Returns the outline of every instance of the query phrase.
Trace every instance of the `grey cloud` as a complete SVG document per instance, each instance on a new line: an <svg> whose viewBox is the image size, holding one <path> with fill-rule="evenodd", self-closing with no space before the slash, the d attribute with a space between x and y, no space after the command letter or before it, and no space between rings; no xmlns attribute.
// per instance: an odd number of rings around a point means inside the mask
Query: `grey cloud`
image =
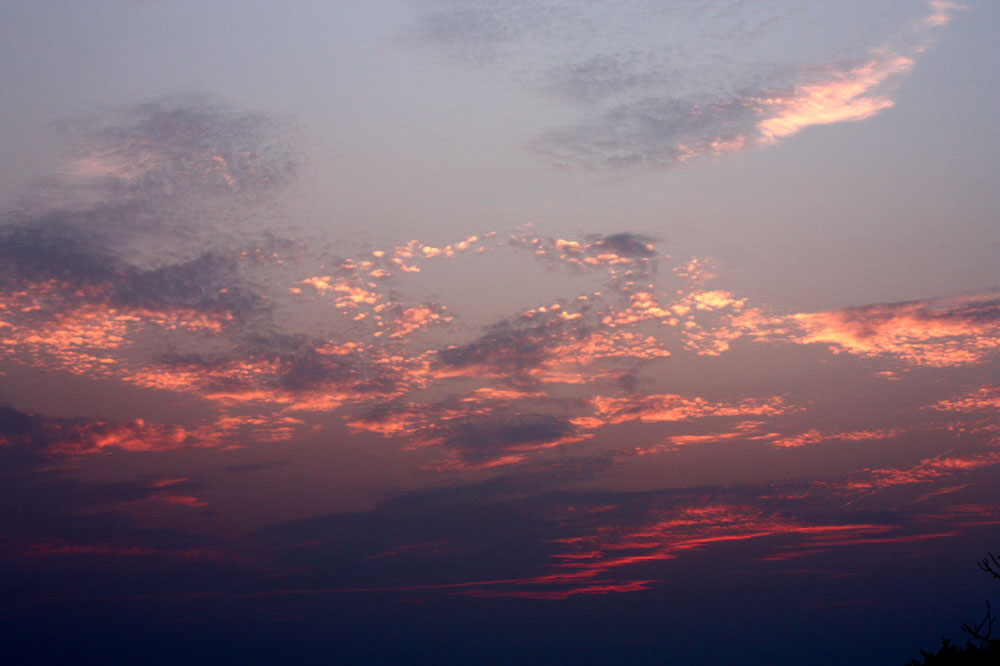
<svg viewBox="0 0 1000 666"><path fill-rule="evenodd" d="M372 363L363 354L337 355L320 354L317 350L326 341L302 335L256 332L247 335L237 344L237 359L260 359L272 362L277 369L276 375L270 381L276 387L291 391L309 391L326 387L349 388L361 395L371 393L390 393L396 388L398 380L389 370Z"/></svg>
<svg viewBox="0 0 1000 666"><path fill-rule="evenodd" d="M500 372L516 375L540 365L547 360L551 348L567 338L583 337L585 331L580 324L549 318L538 322L513 320L500 322L490 327L484 335L466 344L439 350L437 354L438 360L448 367L458 368L477 366L486 366Z"/></svg>
<svg viewBox="0 0 1000 666"><path fill-rule="evenodd" d="M924 322L971 322L989 324L1000 321L1000 292L995 291L940 299L896 302L854 307L841 310L837 314L860 335L871 335L877 332L879 326L903 316L911 317Z"/></svg>
<svg viewBox="0 0 1000 666"><path fill-rule="evenodd" d="M393 424L392 435L406 437L412 444L440 447L452 453L450 460L472 465L499 460L506 455L542 449L574 440L581 433L566 414L577 405L576 401L549 397L528 399L495 397L485 398L470 394L458 394L441 401L424 404L401 400L395 400L371 406L361 413L355 427L379 430L378 426ZM535 461L526 465L545 465Z"/></svg>
<svg viewBox="0 0 1000 666"><path fill-rule="evenodd" d="M315 353L283 354L276 357L280 367L278 385L282 388L294 391L308 391L330 386L353 390L359 397L366 394L392 393L397 387L397 379L387 371L356 359L331 358Z"/></svg>
<svg viewBox="0 0 1000 666"><path fill-rule="evenodd" d="M90 285L105 282L112 279L120 263L113 253L102 247L95 235L78 226L65 223L57 217L31 226L12 224L0 227L0 284L7 286L51 280L57 280Z"/></svg>
<svg viewBox="0 0 1000 666"><path fill-rule="evenodd" d="M235 111L202 95L180 95L102 112L65 118L55 124L67 148L61 170L35 183L21 200L15 224L41 226L55 224L84 229L112 249L156 263L179 250L185 243L203 248L207 243L234 242L234 228L244 226L297 172L297 158L285 126L269 116Z"/></svg>
<svg viewBox="0 0 1000 666"><path fill-rule="evenodd" d="M787 12L777 7L752 9L739 2L721 8L700 2L662 4L637 0L612 9L599 3L546 2L542 3L448 3L424 15L423 38L458 53L474 53L494 67L511 68L510 74L541 91L555 94L578 104L582 119L578 123L549 130L530 143L532 150L557 164L603 168L671 166L687 158L690 152L710 152L713 142L730 142L746 135L756 116L730 90L736 86L747 86L752 67L733 60L732 31L747 22L766 23ZM719 35L698 34L706 12L713 14L714 23L726 26ZM767 69L771 78L774 70L789 67L772 62Z"/></svg>
<svg viewBox="0 0 1000 666"><path fill-rule="evenodd" d="M486 416L472 415L464 419L446 422L438 433L444 447L457 451L466 462L479 462L493 460L512 450L539 447L553 443L575 433L576 429L569 421L554 416L539 414L507 414L499 413Z"/></svg>
<svg viewBox="0 0 1000 666"><path fill-rule="evenodd" d="M209 251L187 262L168 265L149 270L140 270L133 267L117 273L111 298L113 303L133 307L166 308L189 308L201 311L232 314L239 317L265 309L265 300L249 288L238 275L238 262L232 253L223 254L219 252Z"/></svg>
<svg viewBox="0 0 1000 666"><path fill-rule="evenodd" d="M637 0L613 4L551 0L544 2L441 2L424 15L420 36L431 43L543 93L553 94L575 105L579 120L541 133L528 146L540 156L558 165L600 169L667 168L701 155L715 155L760 145L766 137L756 127L764 117L761 100L786 98L797 84L815 82L815 74L846 73L854 65L888 53L912 54L924 32L903 27L911 8L874 11L864 3L854 3L851 14L860 25L835 31L814 43L790 38L801 31L802 22L827 22L844 18L821 4L809 7L778 2L660 2ZM884 40L898 32L897 45Z"/></svg>
<svg viewBox="0 0 1000 666"><path fill-rule="evenodd" d="M627 232L623 232L603 237L595 241L595 245L608 250L620 256L632 258L647 258L656 255L655 249L650 249L649 245L652 239L646 236Z"/></svg>
<svg viewBox="0 0 1000 666"><path fill-rule="evenodd" d="M551 40L560 23L580 21L580 13L575 4L554 0L527 2L520 0L450 0L436 5L434 9L424 13L416 27L418 38L444 46L462 57L483 61L507 56L517 44L526 40Z"/></svg>
<svg viewBox="0 0 1000 666"><path fill-rule="evenodd" d="M475 341L462 345L439 350L438 357L445 365L458 368L479 365L486 365L515 371L537 366L545 360L546 336L542 336L539 329L531 330L514 329L501 324Z"/></svg>
<svg viewBox="0 0 1000 666"><path fill-rule="evenodd" d="M599 54L585 60L554 68L548 72L542 88L582 103L591 104L661 82L665 76L646 70L641 69L633 62L634 56L623 57L610 54Z"/></svg>
<svg viewBox="0 0 1000 666"><path fill-rule="evenodd" d="M512 247L530 250L534 258L553 263L563 269L574 272L605 271L610 276L609 288L619 291L628 283L650 276L657 268L655 261L657 251L650 236L628 232L620 232L608 235L592 234L587 236L585 242L570 242L552 237L543 237L523 232L510 236L509 243ZM621 257L631 261L621 262Z"/></svg>
<svg viewBox="0 0 1000 666"><path fill-rule="evenodd" d="M41 463L45 459L44 448L53 442L51 427L42 418L0 403L0 475L7 477L17 471L21 471Z"/></svg>
<svg viewBox="0 0 1000 666"><path fill-rule="evenodd" d="M0 451L8 457L13 456L22 460L41 461L49 456L49 450L53 445L82 438L95 426L99 429L108 424L90 419L80 418L62 418L48 417L20 410L8 405L0 404ZM9 469L9 465L4 465L2 469Z"/></svg>
<svg viewBox="0 0 1000 666"><path fill-rule="evenodd" d="M94 116L62 120L60 125L71 144L71 171L110 196L169 197L194 193L217 193L258 194L284 184L295 171L295 162L291 149L278 135L277 123L264 115L236 112L204 96L184 95L163 98Z"/></svg>
<svg viewBox="0 0 1000 666"><path fill-rule="evenodd" d="M557 549L550 542L552 526L544 512L551 504L533 497L512 499L512 487L489 482L470 486L454 486L402 494L386 499L371 511L318 517L276 524L249 538L252 548L265 550L273 560L295 573L292 584L315 585L315 577L326 578L326 585L353 587L400 585L443 584L512 576L528 576L546 566L549 555ZM435 566L427 567L428 557L434 558ZM308 541L309 547L291 547Z"/></svg>
<svg viewBox="0 0 1000 666"><path fill-rule="evenodd" d="M236 248L248 246L247 234L236 240L231 224L219 225L219 216L243 215L231 207L259 202L259 195L273 192L294 174L296 162L277 122L263 115L237 112L203 97L189 95L162 99L99 114L62 120L60 126L70 146L65 172L36 187L17 212L6 215L0 230L0 285L9 286L55 281L62 299L81 298L80 287L101 287L86 298L99 298L111 306L158 308L186 308L232 315L237 321L264 308L264 299L240 276L241 253Z"/></svg>
<svg viewBox="0 0 1000 666"><path fill-rule="evenodd" d="M190 260L147 269L132 264L125 255L107 246L100 235L92 232L82 223L92 216L99 217L106 211L91 211L87 216L73 215L68 222L63 215L51 214L29 224L13 224L0 227L0 286L10 288L54 281L63 305L50 304L48 314L54 314L59 307L73 307L82 299L90 299L116 307L163 309L185 308L205 312L232 315L237 321L265 308L265 302L239 274L237 254L233 252L206 251ZM100 287L95 292L80 292L82 287ZM111 209L108 213L121 212Z"/></svg>
<svg viewBox="0 0 1000 666"><path fill-rule="evenodd" d="M639 384L639 379L634 372L624 372L617 379L618 386L623 390L629 393L634 393L637 391Z"/></svg>
<svg viewBox="0 0 1000 666"><path fill-rule="evenodd" d="M382 365L372 363L363 354L335 355L321 354L317 350L324 342L301 335L270 333L252 327L233 336L231 349L223 353L182 352L166 352L154 358L153 363L168 369L188 369L202 374L208 388L214 390L232 390L250 388L270 388L299 393L329 388L354 391L359 398L372 394L388 394L396 390L400 379ZM245 363L256 364L273 369L259 374L232 373L228 370Z"/></svg>
<svg viewBox="0 0 1000 666"><path fill-rule="evenodd" d="M431 12L424 17L421 26L424 38L453 46L464 45L484 49L508 42L521 33L520 28L506 17L497 14L495 7L487 6L465 6L457 5L448 10Z"/></svg>
<svg viewBox="0 0 1000 666"><path fill-rule="evenodd" d="M549 131L531 143L533 149L546 158L560 164L585 166L592 168L659 168L672 166L693 156L716 152L719 146L750 139L760 113L745 100L737 98L720 100L709 104L698 104L687 99L653 97L619 105L577 125Z"/></svg>

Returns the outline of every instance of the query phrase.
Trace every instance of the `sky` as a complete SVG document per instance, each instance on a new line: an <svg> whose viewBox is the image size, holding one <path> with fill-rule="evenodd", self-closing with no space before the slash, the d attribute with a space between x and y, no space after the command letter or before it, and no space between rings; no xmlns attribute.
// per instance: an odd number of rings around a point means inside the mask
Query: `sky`
<svg viewBox="0 0 1000 666"><path fill-rule="evenodd" d="M904 664L980 617L997 590L975 563L1000 547L1000 187L1000 58L995 42L1000 6L988 1L797 2L790 0L383 0L323 3L134 1L0 3L0 563L0 630L16 663L439 663Z"/></svg>

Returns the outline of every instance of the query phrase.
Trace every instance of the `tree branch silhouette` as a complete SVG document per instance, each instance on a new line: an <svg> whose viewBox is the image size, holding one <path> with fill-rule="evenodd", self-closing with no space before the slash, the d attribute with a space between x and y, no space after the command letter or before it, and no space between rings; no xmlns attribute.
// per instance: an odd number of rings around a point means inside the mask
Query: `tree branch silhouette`
<svg viewBox="0 0 1000 666"><path fill-rule="evenodd" d="M973 625L963 624L960 628L974 639L986 644L996 645L1000 642L1000 638L993 638L992 633L994 624L998 618L993 616L990 604L987 600L986 607L986 613L981 621ZM1000 559L992 552L987 556L977 563L981 571L990 574L993 578L1000 579Z"/></svg>
<svg viewBox="0 0 1000 666"><path fill-rule="evenodd" d="M987 602L987 608L986 613L982 621L972 626L968 624L962 624L961 629L975 639L984 642L998 642L1000 639L991 638L992 634L993 625L996 619L992 614L989 602Z"/></svg>
<svg viewBox="0 0 1000 666"><path fill-rule="evenodd" d="M1000 579L1000 561L995 554L989 553L988 558L985 558L978 563L979 568L983 571L990 574L995 578Z"/></svg>

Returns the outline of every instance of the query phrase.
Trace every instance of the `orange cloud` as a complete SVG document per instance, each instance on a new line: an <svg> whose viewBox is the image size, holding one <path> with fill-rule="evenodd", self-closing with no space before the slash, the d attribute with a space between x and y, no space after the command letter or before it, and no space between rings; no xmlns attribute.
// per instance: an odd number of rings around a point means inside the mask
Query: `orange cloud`
<svg viewBox="0 0 1000 666"><path fill-rule="evenodd" d="M451 321L451 317L443 314L445 309L441 306L434 307L430 305L419 305L402 310L398 317L389 323L390 338L403 338L416 331L423 330L436 323L445 323Z"/></svg>
<svg viewBox="0 0 1000 666"><path fill-rule="evenodd" d="M54 281L33 285L26 290L10 292L0 297L0 312L4 312L4 319L0 324L0 351L23 362L30 360L35 365L52 365L70 372L95 376L109 376L121 362L118 355L148 329L167 331L187 331L217 334L232 317L181 308L159 310L131 307L113 307L101 302L102 289L75 290Z"/></svg>
<svg viewBox="0 0 1000 666"><path fill-rule="evenodd" d="M739 505L710 504L672 511L666 516L653 518L637 526L621 528L610 522L584 535L555 540L567 547L552 556L554 573L502 582L522 589L491 589L493 582L485 581L464 594L472 596L508 596L525 598L564 599L577 594L600 594L642 590L659 581L646 578L630 579L623 572L632 565L674 559L683 553L720 543L758 539L782 535L799 535L809 538L827 535L835 537L826 546L844 546L863 542L840 538L847 534L859 537L887 532L892 529L882 525L859 523L809 525L791 518L766 513L757 508ZM607 577L613 571L623 571L617 577Z"/></svg>
<svg viewBox="0 0 1000 666"><path fill-rule="evenodd" d="M781 397L758 400L751 399L733 403L713 403L700 397L688 398L674 394L654 394L652 395L637 395L624 398L615 398L600 396L593 397L589 401L594 410L595 416L593 421L579 421L589 427L597 423L604 425L615 424L636 420L644 422L684 421L697 418L719 417L773 416L786 413L792 409Z"/></svg>
<svg viewBox="0 0 1000 666"><path fill-rule="evenodd" d="M764 141L769 142L792 135L808 126L865 120L893 106L894 102L886 93L886 83L910 72L915 63L914 56L926 50L928 43L920 40L926 30L945 26L950 22L953 11L963 8L957 4L940 0L928 2L930 13L911 27L905 45L894 47L890 46L874 49L866 62L845 70L831 70L819 80L798 86L789 95L750 99L764 117L755 127Z"/></svg>
<svg viewBox="0 0 1000 666"><path fill-rule="evenodd" d="M928 5L933 11L920 22L923 28L933 28L945 26L951 21L954 12L966 9L964 5L946 0L929 0Z"/></svg>
<svg viewBox="0 0 1000 666"><path fill-rule="evenodd" d="M876 92L889 78L907 73L914 65L913 58L893 53L880 53L864 64L846 71L831 73L827 79L811 84L798 86L790 96L758 99L751 100L759 106L766 117L757 124L757 129L765 141L773 141L796 133L805 127L813 125L865 120L892 106L893 100Z"/></svg>
<svg viewBox="0 0 1000 666"><path fill-rule="evenodd" d="M836 431L822 431L815 429L809 430L794 436L775 436L769 443L774 446L785 448L816 444L823 442L840 440L845 441L858 441L896 438L906 432L901 428L887 429L863 430L846 432Z"/></svg>
<svg viewBox="0 0 1000 666"><path fill-rule="evenodd" d="M178 426L166 426L147 424L141 419L127 422L107 422L99 421L76 424L67 424L60 428L53 442L46 447L46 452L57 455L76 455L97 453L107 449L117 449L131 451L146 451L175 449L183 447L191 439L188 431Z"/></svg>
<svg viewBox="0 0 1000 666"><path fill-rule="evenodd" d="M980 363L1000 351L1000 303L995 292L907 302L882 304L822 312L776 315L746 304L746 299L737 298L726 292L692 292L669 307L680 318L679 329L686 348L699 354L717 355L727 351L731 341L745 337L760 341L800 344L826 344L832 352L874 357L882 356L893 357L908 364L935 367L950 367ZM718 309L722 315L710 326L695 318L699 310L708 313Z"/></svg>
<svg viewBox="0 0 1000 666"><path fill-rule="evenodd" d="M698 285L713 279L717 277L716 268L716 262L710 258L704 258L692 257L686 263L676 267L673 270L678 276L687 279L693 284Z"/></svg>
<svg viewBox="0 0 1000 666"><path fill-rule="evenodd" d="M980 362L1000 348L1000 308L994 294L962 296L944 299L872 306L831 312L792 315L790 319L797 324L802 332L793 340L802 344L820 343L830 345L831 350L868 356L891 355L911 364L938 367L966 365Z"/></svg>
<svg viewBox="0 0 1000 666"><path fill-rule="evenodd" d="M988 412L1000 410L1000 386L992 385L985 385L976 390L959 397L942 400L929 407L940 411L961 412L967 413L984 411Z"/></svg>
<svg viewBox="0 0 1000 666"><path fill-rule="evenodd" d="M853 490L880 489L900 485L931 482L950 477L956 474L994 465L1000 462L1000 450L992 450L967 456L942 454L942 455L922 460L918 464L908 468L886 468L865 470L866 476L847 482L846 487Z"/></svg>

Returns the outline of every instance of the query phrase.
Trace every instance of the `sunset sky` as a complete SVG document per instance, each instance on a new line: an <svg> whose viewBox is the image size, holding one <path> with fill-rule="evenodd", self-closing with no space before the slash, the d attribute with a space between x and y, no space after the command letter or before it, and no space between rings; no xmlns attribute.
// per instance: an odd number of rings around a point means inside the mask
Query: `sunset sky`
<svg viewBox="0 0 1000 666"><path fill-rule="evenodd" d="M436 663L903 664L979 618L1000 590L975 565L1000 543L1000 23L1000 4L986 0L796 2L780 0L375 0L363 2L14 2L0 2L0 587L0 633L17 662L108 663Z"/></svg>

